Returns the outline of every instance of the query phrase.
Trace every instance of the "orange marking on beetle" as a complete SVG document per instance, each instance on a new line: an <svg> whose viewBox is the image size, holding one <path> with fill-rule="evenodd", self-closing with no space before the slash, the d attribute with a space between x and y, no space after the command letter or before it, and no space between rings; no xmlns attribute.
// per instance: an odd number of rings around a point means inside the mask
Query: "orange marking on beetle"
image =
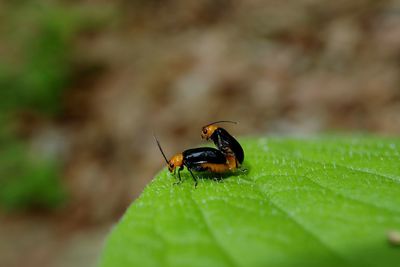
<svg viewBox="0 0 400 267"><path fill-rule="evenodd" d="M237 169L238 165L238 163L236 157L232 155L228 155L226 156L227 162L227 164L230 171L232 171L236 169Z"/></svg>
<svg viewBox="0 0 400 267"><path fill-rule="evenodd" d="M202 167L207 169L208 171L218 173L222 173L230 171L233 171L237 169L237 161L235 157L233 156L227 156L227 161L225 164L209 163L205 163L201 164Z"/></svg>
<svg viewBox="0 0 400 267"><path fill-rule="evenodd" d="M207 169L208 171L216 173L222 173L230 171L229 166L226 164L207 163L204 163L200 165L202 166L202 167Z"/></svg>

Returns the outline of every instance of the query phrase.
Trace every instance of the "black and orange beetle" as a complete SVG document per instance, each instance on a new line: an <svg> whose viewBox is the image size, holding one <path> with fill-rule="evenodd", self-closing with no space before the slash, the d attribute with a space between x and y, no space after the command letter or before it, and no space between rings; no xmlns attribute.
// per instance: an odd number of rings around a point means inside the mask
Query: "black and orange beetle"
<svg viewBox="0 0 400 267"><path fill-rule="evenodd" d="M236 158L237 162L236 168L238 167L243 163L244 159L244 152L242 147L236 139L231 135L223 128L217 126L214 124L221 123L232 123L236 124L238 122L230 121L217 121L202 127L202 131L201 135L202 139L206 139L207 140L211 139L219 150L227 156L232 156Z"/></svg>
<svg viewBox="0 0 400 267"><path fill-rule="evenodd" d="M195 183L195 188L197 185L197 180L192 171L201 172L224 173L231 171L233 171L237 168L236 159L234 156L227 156L217 149L208 147L204 147L189 149L175 155L169 160L166 157L157 138L155 138L158 146L168 166L169 173L175 173L178 167L178 183L182 182L181 178L180 173L185 166L190 173Z"/></svg>

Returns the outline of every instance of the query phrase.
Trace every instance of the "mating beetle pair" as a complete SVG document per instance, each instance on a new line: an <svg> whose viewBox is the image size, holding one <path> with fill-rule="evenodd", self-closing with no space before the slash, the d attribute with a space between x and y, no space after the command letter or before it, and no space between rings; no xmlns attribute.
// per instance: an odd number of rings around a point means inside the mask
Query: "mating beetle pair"
<svg viewBox="0 0 400 267"><path fill-rule="evenodd" d="M231 121L218 121L207 125L202 128L201 138L208 140L211 139L218 149L207 147L189 149L175 155L168 161L157 139L156 140L158 146L168 166L169 171L175 174L177 167L178 169L178 183L182 182L181 181L180 171L185 167L186 167L195 181L195 186L197 186L197 180L192 171L201 172L206 171L216 173L224 173L236 170L244 160L244 152L239 142L224 129L215 125L215 124L223 122L236 123Z"/></svg>

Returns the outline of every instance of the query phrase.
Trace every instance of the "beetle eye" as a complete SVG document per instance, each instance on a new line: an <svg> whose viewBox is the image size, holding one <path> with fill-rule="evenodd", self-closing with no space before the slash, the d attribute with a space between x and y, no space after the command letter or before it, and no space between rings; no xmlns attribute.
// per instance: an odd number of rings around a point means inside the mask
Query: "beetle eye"
<svg viewBox="0 0 400 267"><path fill-rule="evenodd" d="M207 134L207 129L205 127L203 130L204 135L205 134Z"/></svg>
<svg viewBox="0 0 400 267"><path fill-rule="evenodd" d="M171 169L175 166L174 165L173 163L169 163L171 164L169 165Z"/></svg>

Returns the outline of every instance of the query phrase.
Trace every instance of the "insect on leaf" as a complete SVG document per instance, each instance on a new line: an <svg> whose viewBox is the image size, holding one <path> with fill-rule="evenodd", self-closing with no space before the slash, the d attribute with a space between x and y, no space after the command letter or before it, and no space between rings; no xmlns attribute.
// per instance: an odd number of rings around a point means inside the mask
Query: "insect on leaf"
<svg viewBox="0 0 400 267"><path fill-rule="evenodd" d="M188 173L183 173L184 182L177 186L173 185L174 179L165 169L159 173L138 199L132 205L108 237L100 262L101 267L152 266L241 266L245 267L268 266L395 266L400 263L400 248L388 242L387 231L400 229L400 139L354 136L350 137L326 137L302 139L268 138L240 140L246 154L244 166L249 171L225 177L221 182L208 178L202 179L203 173L196 173L200 180L196 190Z"/></svg>

